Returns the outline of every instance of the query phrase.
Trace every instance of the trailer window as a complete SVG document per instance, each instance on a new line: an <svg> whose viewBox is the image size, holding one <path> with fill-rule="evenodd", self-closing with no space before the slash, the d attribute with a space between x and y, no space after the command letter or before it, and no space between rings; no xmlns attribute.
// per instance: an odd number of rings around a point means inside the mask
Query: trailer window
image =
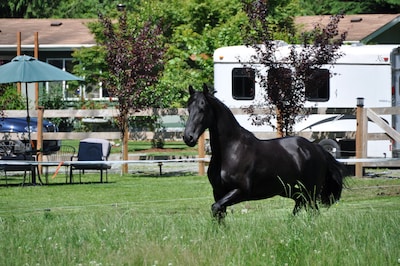
<svg viewBox="0 0 400 266"><path fill-rule="evenodd" d="M328 69L312 69L314 70L310 70L309 78L305 83L305 88L306 100L309 101L320 102L324 102L329 100L329 84L330 74Z"/></svg>
<svg viewBox="0 0 400 266"><path fill-rule="evenodd" d="M255 70L250 68L234 68L232 71L232 97L237 100L253 100L255 96Z"/></svg>

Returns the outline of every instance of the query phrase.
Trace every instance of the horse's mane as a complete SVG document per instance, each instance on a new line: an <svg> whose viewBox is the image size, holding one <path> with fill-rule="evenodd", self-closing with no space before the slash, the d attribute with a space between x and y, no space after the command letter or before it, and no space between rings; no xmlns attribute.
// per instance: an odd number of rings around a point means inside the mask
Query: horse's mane
<svg viewBox="0 0 400 266"><path fill-rule="evenodd" d="M205 93L205 96L208 102L212 107L214 110L215 113L216 111L219 115L220 114L224 113L225 116L223 121L229 123L229 127L232 128L237 126L238 130L239 128L241 132L241 134L249 134L253 136L255 135L243 127L242 127L236 119L231 110L222 102L212 94L210 93ZM229 119L230 121L226 120Z"/></svg>
<svg viewBox="0 0 400 266"><path fill-rule="evenodd" d="M212 94L210 93L206 93L205 96L208 102L212 105L214 109L218 109L225 110L232 118L233 119L237 122L231 110L217 98Z"/></svg>

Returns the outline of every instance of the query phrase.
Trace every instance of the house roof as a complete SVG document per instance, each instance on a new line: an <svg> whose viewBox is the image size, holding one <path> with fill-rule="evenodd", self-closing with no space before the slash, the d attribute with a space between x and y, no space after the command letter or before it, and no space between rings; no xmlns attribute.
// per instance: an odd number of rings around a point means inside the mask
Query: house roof
<svg viewBox="0 0 400 266"><path fill-rule="evenodd" d="M16 47L17 43L17 33L21 31L21 45L34 45L34 33L38 31L39 39L39 45L44 46L54 46L73 47L91 45L96 45L94 37L86 25L94 19L0 19L0 47ZM377 43L392 43L396 44L400 43L400 14L361 14L357 15L347 15L339 22L339 31L348 31L347 41ZM304 16L295 18L295 24L303 31L311 30L318 23L324 25L328 23L330 16Z"/></svg>
<svg viewBox="0 0 400 266"><path fill-rule="evenodd" d="M88 22L93 21L93 19L0 19L0 45L17 45L17 33L21 31L21 45L34 45L34 33L38 32L39 45L58 45L62 46L75 45L92 45L96 44L94 36L87 27Z"/></svg>
<svg viewBox="0 0 400 266"><path fill-rule="evenodd" d="M385 44L396 44L400 43L400 14L358 14L356 15L345 15L343 19L339 22L339 31L342 32L347 31L348 33L346 40L352 42L378 43ZM303 16L295 18L295 24L303 31L308 31L313 29L316 24L326 25L329 21L330 16Z"/></svg>

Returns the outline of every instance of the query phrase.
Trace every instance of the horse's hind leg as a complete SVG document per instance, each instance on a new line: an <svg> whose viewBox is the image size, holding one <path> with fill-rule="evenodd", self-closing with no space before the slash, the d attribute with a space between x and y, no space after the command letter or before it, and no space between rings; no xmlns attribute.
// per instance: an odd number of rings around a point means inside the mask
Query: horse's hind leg
<svg viewBox="0 0 400 266"><path fill-rule="evenodd" d="M305 196L302 191L298 185L296 185L291 192L290 198L291 198L295 201L295 205L292 213L295 215L304 207L306 206L307 202Z"/></svg>
<svg viewBox="0 0 400 266"><path fill-rule="evenodd" d="M304 198L302 197L297 197L299 198L293 200L295 200L295 205L293 211L293 215L297 215L300 210L305 206L306 206L306 202Z"/></svg>
<svg viewBox="0 0 400 266"><path fill-rule="evenodd" d="M306 200L306 199L302 197L295 200L295 206L293 210L293 215L296 215L304 206L306 209L307 210L312 210L318 213L319 211L318 205L317 204L315 200Z"/></svg>
<svg viewBox="0 0 400 266"><path fill-rule="evenodd" d="M310 192L304 189L297 189L293 194L292 198L295 202L295 205L293 211L293 215L296 215L303 207L307 210L314 210L318 212L319 210L316 200L316 198L314 194L310 194Z"/></svg>

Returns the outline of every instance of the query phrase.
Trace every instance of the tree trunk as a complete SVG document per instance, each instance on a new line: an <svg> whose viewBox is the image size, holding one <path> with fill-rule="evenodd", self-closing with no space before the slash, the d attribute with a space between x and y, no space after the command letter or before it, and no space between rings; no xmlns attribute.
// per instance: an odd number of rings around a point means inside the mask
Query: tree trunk
<svg viewBox="0 0 400 266"><path fill-rule="evenodd" d="M277 126L276 124L277 130L277 137L280 138L284 137L283 124L284 124L282 115L281 115L282 113L279 107L276 107L276 116L277 122L276 120Z"/></svg>
<svg viewBox="0 0 400 266"><path fill-rule="evenodd" d="M126 115L124 115L123 119L123 126L122 141L123 147L122 145L123 161L128 160L128 142L129 138L128 121L128 116ZM128 164L126 163L124 164L122 164L122 174L127 174L128 172Z"/></svg>

